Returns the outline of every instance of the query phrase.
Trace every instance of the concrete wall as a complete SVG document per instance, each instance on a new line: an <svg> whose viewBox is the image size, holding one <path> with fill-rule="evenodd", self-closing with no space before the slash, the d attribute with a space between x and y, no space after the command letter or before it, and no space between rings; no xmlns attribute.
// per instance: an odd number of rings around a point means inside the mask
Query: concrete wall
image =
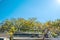
<svg viewBox="0 0 60 40"><path fill-rule="evenodd" d="M15 37L14 40L43 40L43 38L25 38ZM45 40L60 40L60 38L45 38Z"/></svg>

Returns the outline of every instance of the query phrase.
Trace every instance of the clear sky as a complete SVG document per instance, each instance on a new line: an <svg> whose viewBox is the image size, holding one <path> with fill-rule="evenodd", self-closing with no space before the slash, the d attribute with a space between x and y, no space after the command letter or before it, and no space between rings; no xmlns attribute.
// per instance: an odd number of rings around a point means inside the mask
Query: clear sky
<svg viewBox="0 0 60 40"><path fill-rule="evenodd" d="M44 22L50 20L60 19L60 0L0 0L0 19L1 21L6 19L15 18L20 18L21 17L26 19L34 17L38 19L36 20L42 21L40 22Z"/></svg>

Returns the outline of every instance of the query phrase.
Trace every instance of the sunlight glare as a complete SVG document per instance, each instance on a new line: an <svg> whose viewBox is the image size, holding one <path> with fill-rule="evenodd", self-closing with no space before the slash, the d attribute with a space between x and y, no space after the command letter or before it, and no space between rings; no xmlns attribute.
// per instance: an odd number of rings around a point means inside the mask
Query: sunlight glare
<svg viewBox="0 0 60 40"><path fill-rule="evenodd" d="M56 0L58 4L60 4L60 0Z"/></svg>

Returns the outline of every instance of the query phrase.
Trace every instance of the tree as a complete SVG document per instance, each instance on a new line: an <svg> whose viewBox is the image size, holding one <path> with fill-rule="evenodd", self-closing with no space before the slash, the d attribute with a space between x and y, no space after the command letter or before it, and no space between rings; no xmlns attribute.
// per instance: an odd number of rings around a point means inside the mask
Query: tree
<svg viewBox="0 0 60 40"><path fill-rule="evenodd" d="M30 19L19 18L17 19L13 18L9 20L6 20L0 24L0 32L4 32L10 34L11 38L12 37L14 33L19 32L38 32L42 34L44 29L46 28L51 30L50 31L52 32L52 36L53 35L57 36L55 35L60 34L60 19L58 19L54 21L48 21L44 23L42 23L36 20L38 19L34 18L28 18Z"/></svg>

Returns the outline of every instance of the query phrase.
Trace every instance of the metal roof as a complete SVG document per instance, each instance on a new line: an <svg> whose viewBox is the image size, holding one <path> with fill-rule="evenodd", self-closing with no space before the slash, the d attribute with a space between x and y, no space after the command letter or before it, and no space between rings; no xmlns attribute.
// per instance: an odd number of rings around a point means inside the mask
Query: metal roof
<svg viewBox="0 0 60 40"><path fill-rule="evenodd" d="M0 37L10 37L10 35L6 33L0 33Z"/></svg>
<svg viewBox="0 0 60 40"><path fill-rule="evenodd" d="M39 32L16 32L13 34L42 34Z"/></svg>

